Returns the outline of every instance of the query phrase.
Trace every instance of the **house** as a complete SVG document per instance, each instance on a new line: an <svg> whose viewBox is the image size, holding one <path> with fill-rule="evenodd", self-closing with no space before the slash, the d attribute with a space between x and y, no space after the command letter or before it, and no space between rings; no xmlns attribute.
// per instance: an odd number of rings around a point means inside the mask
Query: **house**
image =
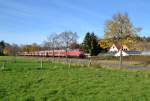
<svg viewBox="0 0 150 101"><path fill-rule="evenodd" d="M108 52L113 54L113 56L117 56L115 57L120 56L120 51L121 53L120 49L122 48L122 56L128 56L130 55L126 52L130 50L129 49L126 45L121 45L118 43L116 43L112 45L109 50L110 51Z"/></svg>
<svg viewBox="0 0 150 101"><path fill-rule="evenodd" d="M134 55L144 55L140 53L143 53L140 51L124 51L123 49L122 54L122 56L127 56L131 55L129 56ZM120 56L120 51L118 51L118 52L113 55L115 56Z"/></svg>
<svg viewBox="0 0 150 101"><path fill-rule="evenodd" d="M121 45L117 43L116 43L112 45L109 50L109 54L111 54L113 56L120 56L120 50L122 46L122 56L136 55L142 55L140 54L143 52L134 50L129 50L129 48L125 45ZM143 56L145 53L142 54Z"/></svg>
<svg viewBox="0 0 150 101"><path fill-rule="evenodd" d="M122 45L123 49L121 50L126 51L130 51L128 47L126 45Z"/></svg>
<svg viewBox="0 0 150 101"><path fill-rule="evenodd" d="M128 54L124 51L122 51L122 56L129 56L129 54ZM121 51L120 51L118 52L113 56L115 56L117 57L121 55Z"/></svg>
<svg viewBox="0 0 150 101"><path fill-rule="evenodd" d="M125 45L121 45L117 43L114 44L110 47L109 52L118 52L121 48L122 46L122 50L125 51L129 51L129 48Z"/></svg>

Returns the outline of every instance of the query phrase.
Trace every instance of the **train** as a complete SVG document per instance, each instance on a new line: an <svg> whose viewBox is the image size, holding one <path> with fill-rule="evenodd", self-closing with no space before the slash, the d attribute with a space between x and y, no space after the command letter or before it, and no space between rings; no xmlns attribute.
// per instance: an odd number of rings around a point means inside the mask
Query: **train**
<svg viewBox="0 0 150 101"><path fill-rule="evenodd" d="M33 56L48 57L67 57L65 56L70 57L75 57L84 58L85 56L84 52L81 50L80 49L68 50L67 51L63 49L59 50L48 50L40 51L26 52L19 52L18 55L23 56Z"/></svg>

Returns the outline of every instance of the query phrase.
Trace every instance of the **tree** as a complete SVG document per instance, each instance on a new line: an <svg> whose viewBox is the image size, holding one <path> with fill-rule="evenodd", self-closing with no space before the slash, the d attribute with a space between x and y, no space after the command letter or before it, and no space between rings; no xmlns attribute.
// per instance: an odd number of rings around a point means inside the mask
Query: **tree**
<svg viewBox="0 0 150 101"><path fill-rule="evenodd" d="M3 53L6 57L7 56L11 54L11 47L8 47L8 46L4 48Z"/></svg>
<svg viewBox="0 0 150 101"><path fill-rule="evenodd" d="M133 36L133 37L137 35L137 33L142 29L140 28L135 28L131 22L127 14L117 13L119 14L115 14L112 18L111 20L106 21L106 23L104 31L105 32L104 34L105 38L110 38L114 40L114 41L118 41L123 38L129 36Z"/></svg>
<svg viewBox="0 0 150 101"><path fill-rule="evenodd" d="M101 52L105 53L108 52L109 48L110 48L110 44L112 44L112 42L108 39L99 39L98 44L99 44L101 48Z"/></svg>
<svg viewBox="0 0 150 101"><path fill-rule="evenodd" d="M92 39L91 41L91 36L90 32L87 32L84 39L83 44L83 48L86 53L90 53L91 49L91 45Z"/></svg>
<svg viewBox="0 0 150 101"><path fill-rule="evenodd" d="M76 32L66 31L67 32L63 32L59 34L59 42L61 43L62 47L64 47L66 51L67 54L67 50L68 50L70 45L77 42L77 37L78 37ZM67 58L67 55L66 56Z"/></svg>
<svg viewBox="0 0 150 101"><path fill-rule="evenodd" d="M76 42L75 42L69 45L70 50L71 49L79 49L80 48L80 44L79 44Z"/></svg>
<svg viewBox="0 0 150 101"><path fill-rule="evenodd" d="M13 43L11 46L11 55L16 56L17 55L17 51L18 53L20 49L18 45Z"/></svg>
<svg viewBox="0 0 150 101"><path fill-rule="evenodd" d="M47 38L47 41L46 41L48 45L49 49L51 49L55 48L56 44L55 45L56 41L57 37L58 39L58 35L55 33L50 34Z"/></svg>
<svg viewBox="0 0 150 101"><path fill-rule="evenodd" d="M98 44L98 40L95 34L93 33L91 33L91 42L92 40L91 47L92 45L91 50L91 55L94 56L98 55L99 54L101 49L100 50L100 45Z"/></svg>
<svg viewBox="0 0 150 101"><path fill-rule="evenodd" d="M127 14L117 13L119 14L115 14L112 18L113 19L108 20L106 23L105 28L105 32L104 34L105 38L112 39L113 42L118 42L116 43L120 42L121 45L124 41L122 40L126 39L124 40L128 39L125 37L130 37L134 38L141 29L142 28L135 28L131 22ZM122 63L122 48L121 46L120 59L120 66ZM125 41L128 42L128 41L129 40ZM133 40L132 42L134 42Z"/></svg>
<svg viewBox="0 0 150 101"><path fill-rule="evenodd" d="M3 51L5 47L5 43L6 42L2 41L0 43L0 55L4 55Z"/></svg>
<svg viewBox="0 0 150 101"><path fill-rule="evenodd" d="M46 40L47 47L51 50L53 50L53 58L54 56L54 50L56 49L58 41L58 37L59 38L57 34L56 33L52 33L51 35L47 37L47 42Z"/></svg>
<svg viewBox="0 0 150 101"><path fill-rule="evenodd" d="M40 46L35 43L27 45L23 45L22 47L22 51L26 52L30 52L39 51L40 50Z"/></svg>
<svg viewBox="0 0 150 101"><path fill-rule="evenodd" d="M87 32L84 39L83 44L83 48L85 52L90 53L91 56L99 55L97 54L100 53L100 49L101 51L100 46L98 43L98 40L97 36L93 33Z"/></svg>

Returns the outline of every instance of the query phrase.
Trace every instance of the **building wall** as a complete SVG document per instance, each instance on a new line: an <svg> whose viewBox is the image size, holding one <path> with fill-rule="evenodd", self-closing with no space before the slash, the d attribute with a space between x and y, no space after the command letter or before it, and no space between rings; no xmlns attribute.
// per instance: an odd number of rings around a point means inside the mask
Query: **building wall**
<svg viewBox="0 0 150 101"><path fill-rule="evenodd" d="M118 51L117 46L116 48L115 44L113 44L109 51L110 52L114 52Z"/></svg>

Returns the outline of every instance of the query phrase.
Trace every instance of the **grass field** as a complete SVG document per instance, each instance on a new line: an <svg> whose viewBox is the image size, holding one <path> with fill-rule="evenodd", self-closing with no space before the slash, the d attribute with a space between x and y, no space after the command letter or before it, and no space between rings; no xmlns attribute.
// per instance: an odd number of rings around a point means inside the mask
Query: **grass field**
<svg viewBox="0 0 150 101"><path fill-rule="evenodd" d="M55 63L50 63L45 61L42 68L40 68L40 61L34 58L30 58L16 57L16 64L13 60L13 57L0 57L0 67L2 67L2 60L7 60L7 63L5 65L5 69L0 69L0 101L150 101L150 71L124 70L118 70L99 68L89 67L84 67L74 66L68 67L68 65Z"/></svg>

